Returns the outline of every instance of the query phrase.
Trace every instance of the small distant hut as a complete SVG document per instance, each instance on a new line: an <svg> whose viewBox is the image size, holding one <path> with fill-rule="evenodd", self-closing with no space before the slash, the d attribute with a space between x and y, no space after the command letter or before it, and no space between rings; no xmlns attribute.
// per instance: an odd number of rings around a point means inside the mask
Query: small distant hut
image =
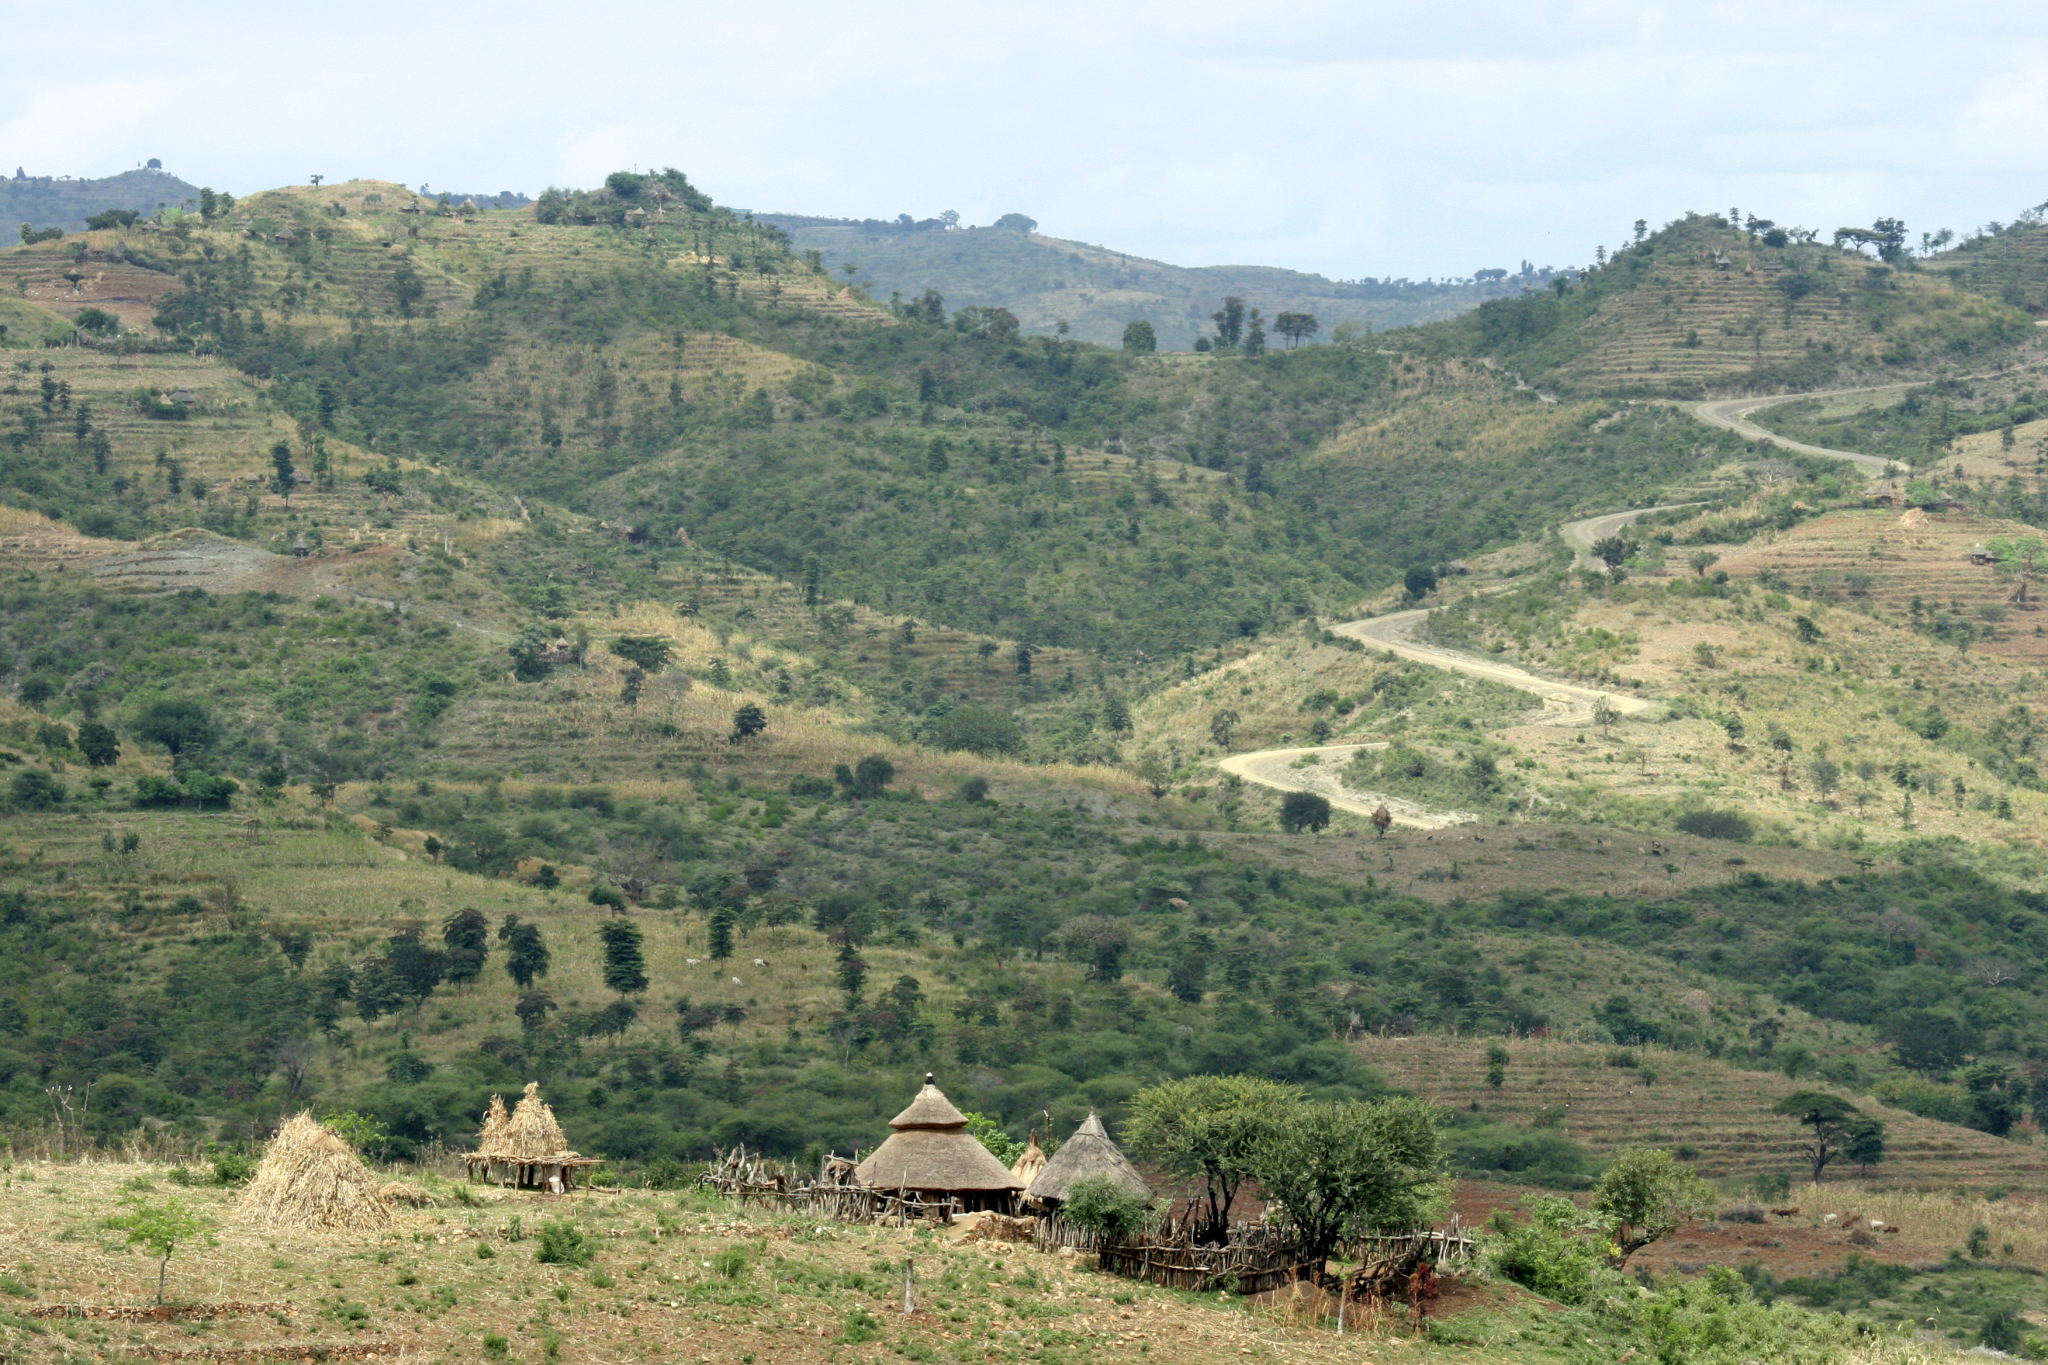
<svg viewBox="0 0 2048 1365"><path fill-rule="evenodd" d="M1980 566L1996 564L1996 557L1986 544L1980 541L1974 544L1969 553L1969 559L1971 564Z"/></svg>
<svg viewBox="0 0 2048 1365"><path fill-rule="evenodd" d="M1007 1213L1024 1184L968 1131L968 1120L939 1089L929 1073L912 1104L890 1121L893 1134L855 1169L861 1185L886 1192L909 1191L929 1201L957 1199L962 1212L989 1210Z"/></svg>
<svg viewBox="0 0 2048 1365"><path fill-rule="evenodd" d="M238 1220L294 1229L376 1230L390 1226L390 1207L379 1191L378 1184L355 1151L337 1134L302 1111L281 1127L235 1207Z"/></svg>
<svg viewBox="0 0 2048 1365"><path fill-rule="evenodd" d="M1073 1135L1043 1167L1026 1191L1026 1202L1054 1210L1065 1200L1074 1185L1085 1178L1103 1176L1148 1201L1155 1193L1133 1165L1111 1139L1097 1114L1092 1110Z"/></svg>
<svg viewBox="0 0 2048 1365"><path fill-rule="evenodd" d="M1011 1167L1011 1174L1027 1188L1047 1164L1048 1158L1038 1141L1035 1129L1031 1133L1025 1149Z"/></svg>
<svg viewBox="0 0 2048 1365"><path fill-rule="evenodd" d="M550 1107L538 1096L538 1083L530 1082L508 1119L501 1096L494 1096L480 1128L478 1150L466 1158L470 1178L506 1187L565 1193L579 1171L586 1172L602 1164L602 1158L585 1156L569 1148L566 1137Z"/></svg>

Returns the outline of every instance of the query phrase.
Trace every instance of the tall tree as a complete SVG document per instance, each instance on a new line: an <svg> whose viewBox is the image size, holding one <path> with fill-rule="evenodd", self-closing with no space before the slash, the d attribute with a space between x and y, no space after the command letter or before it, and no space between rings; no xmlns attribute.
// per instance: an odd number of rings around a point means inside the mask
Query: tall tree
<svg viewBox="0 0 2048 1365"><path fill-rule="evenodd" d="M1319 331L1319 322L1313 314L1303 312L1283 311L1275 317L1274 330L1287 338L1290 348Z"/></svg>
<svg viewBox="0 0 2048 1365"><path fill-rule="evenodd" d="M489 922L483 914L474 908L463 908L444 921L442 933L448 980L460 984L472 982L479 976L487 959L489 950Z"/></svg>
<svg viewBox="0 0 2048 1365"><path fill-rule="evenodd" d="M1254 1155L1285 1111L1302 1100L1299 1088L1260 1077L1204 1075L1163 1082L1138 1092L1132 1099L1124 1136L1132 1151L1175 1177L1203 1181L1206 1209L1203 1236L1209 1240L1225 1234L1234 1198L1253 1174Z"/></svg>
<svg viewBox="0 0 2048 1365"><path fill-rule="evenodd" d="M1429 1225L1456 1186L1443 1173L1437 1106L1417 1097L1395 1097L1372 1102L1302 1103L1285 1109L1253 1154L1252 1169L1264 1197L1282 1207L1282 1216L1300 1240L1303 1260L1320 1270L1337 1244L1372 1235L1407 1233Z"/></svg>
<svg viewBox="0 0 2048 1365"><path fill-rule="evenodd" d="M1841 1154L1857 1121L1865 1117L1858 1108L1841 1097L1826 1092L1806 1090L1787 1096L1773 1107L1773 1112L1789 1117L1808 1130L1808 1138L1800 1149L1812 1165L1812 1181L1817 1184L1822 1180L1826 1166Z"/></svg>
<svg viewBox="0 0 2048 1365"><path fill-rule="evenodd" d="M648 988L649 981L645 968L642 931L638 925L629 919L613 918L599 924L598 933L604 944L603 980L607 988L622 996L640 994Z"/></svg>
<svg viewBox="0 0 2048 1365"><path fill-rule="evenodd" d="M548 975L551 964L551 955L538 926L521 921L517 915L508 914L498 932L499 941L507 946L506 971L523 991L531 986L535 978Z"/></svg>
<svg viewBox="0 0 2048 1365"><path fill-rule="evenodd" d="M1122 335L1122 349L1129 355L1149 355L1155 353L1157 346L1156 332L1151 321L1137 320L1128 324Z"/></svg>
<svg viewBox="0 0 2048 1365"><path fill-rule="evenodd" d="M1216 324L1216 345L1226 349L1236 347L1243 338L1246 309L1243 299L1236 296L1225 296L1221 310L1212 314L1212 319Z"/></svg>

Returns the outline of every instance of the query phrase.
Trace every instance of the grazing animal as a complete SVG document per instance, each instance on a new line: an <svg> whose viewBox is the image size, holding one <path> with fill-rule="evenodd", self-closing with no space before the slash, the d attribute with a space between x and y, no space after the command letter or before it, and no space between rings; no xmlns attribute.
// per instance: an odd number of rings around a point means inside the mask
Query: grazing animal
<svg viewBox="0 0 2048 1365"><path fill-rule="evenodd" d="M765 969L768 965L764 959L759 958L755 958L752 963L755 967Z"/></svg>
<svg viewBox="0 0 2048 1365"><path fill-rule="evenodd" d="M742 985L741 978L734 977L730 979L732 984L736 986Z"/></svg>
<svg viewBox="0 0 2048 1365"><path fill-rule="evenodd" d="M702 959L691 957L686 958L686 965L693 967L701 964Z"/></svg>
<svg viewBox="0 0 2048 1365"><path fill-rule="evenodd" d="M1798 1215L1801 1210L1795 1206L1794 1207L1778 1208L1774 1208L1770 1210L1773 1215L1783 1217L1790 1217Z"/></svg>
<svg viewBox="0 0 2048 1365"><path fill-rule="evenodd" d="M1899 1234L1901 1230L1898 1225L1886 1224L1881 1231L1888 1235L1894 1235Z"/></svg>

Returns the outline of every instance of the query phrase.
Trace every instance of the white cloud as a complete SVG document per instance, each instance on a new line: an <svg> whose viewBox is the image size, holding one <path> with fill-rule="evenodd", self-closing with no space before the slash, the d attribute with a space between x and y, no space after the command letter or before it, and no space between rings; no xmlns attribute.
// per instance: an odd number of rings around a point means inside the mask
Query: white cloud
<svg viewBox="0 0 2048 1365"><path fill-rule="evenodd" d="M1048 0L982 7L929 3L757 7L625 0L586 10L527 2L488 6L364 0L344 11L205 2L171 21L135 0L96 7L95 26L151 39L97 48L74 81L61 54L0 91L0 159L41 173L104 174L156 154L186 177L243 191L322 172L479 190L593 182L618 165L679 165L723 201L757 208L884 216L956 208L974 222L1022 209L1048 230L1174 261L1279 263L1339 275L1446 275L1490 264L1583 262L1635 220L1732 205L1822 229L1892 213L1918 228L2002 219L2048 195L2048 22L2038 4L1661 3L1561 0L1434 6L1313 0L1267 9L1209 0L1139 0L1119 6ZM75 20L61 11L10 5L10 47L51 55L76 49Z"/></svg>

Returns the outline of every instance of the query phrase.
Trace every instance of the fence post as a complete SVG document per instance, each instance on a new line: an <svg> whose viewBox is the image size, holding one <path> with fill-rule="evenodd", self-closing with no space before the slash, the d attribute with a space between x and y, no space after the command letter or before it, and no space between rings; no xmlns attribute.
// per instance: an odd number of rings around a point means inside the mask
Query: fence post
<svg viewBox="0 0 2048 1365"><path fill-rule="evenodd" d="M915 1292L914 1259L906 1258L904 1270L904 1284L903 1313L908 1315L915 1313Z"/></svg>

